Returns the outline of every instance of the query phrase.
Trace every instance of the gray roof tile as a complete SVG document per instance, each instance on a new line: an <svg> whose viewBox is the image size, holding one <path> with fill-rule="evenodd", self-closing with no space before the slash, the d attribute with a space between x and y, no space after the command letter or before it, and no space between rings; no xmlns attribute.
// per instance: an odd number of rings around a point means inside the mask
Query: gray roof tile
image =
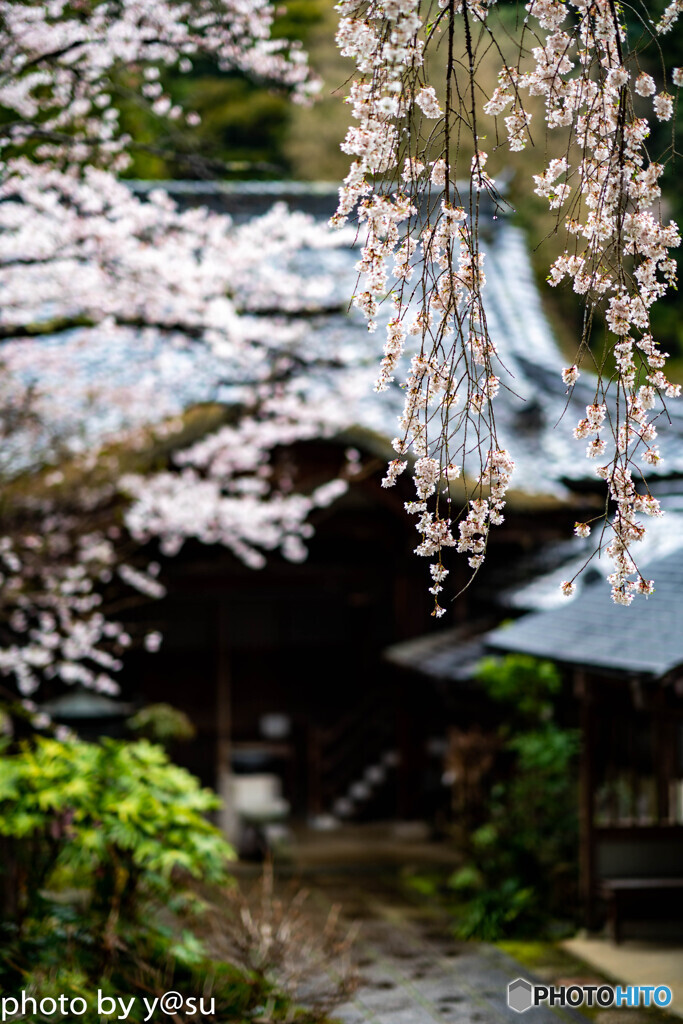
<svg viewBox="0 0 683 1024"><path fill-rule="evenodd" d="M563 607L526 616L509 626L500 627L485 636L487 646L495 651L524 653L568 664L659 677L683 664L683 548L673 554L643 567L644 574L655 579L655 594L648 599L638 598L628 607L616 605L611 601L609 586L601 581L587 586L579 596Z"/></svg>

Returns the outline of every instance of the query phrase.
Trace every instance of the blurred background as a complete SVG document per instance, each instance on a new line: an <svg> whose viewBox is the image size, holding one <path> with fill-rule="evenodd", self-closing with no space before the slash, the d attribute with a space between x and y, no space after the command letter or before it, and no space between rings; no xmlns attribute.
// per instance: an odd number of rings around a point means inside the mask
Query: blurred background
<svg viewBox="0 0 683 1024"><path fill-rule="evenodd" d="M382 345L348 306L356 282L357 240L353 234L321 242L349 161L339 148L349 122L344 97L351 67L333 45L337 16L330 0L286 0L275 23L274 36L301 40L324 83L317 103L307 108L235 71L222 72L200 57L189 74L162 70L163 92L202 117L197 126L166 127L122 87L117 101L122 127L138 144L121 180L134 200L149 205L162 185L181 216L205 209L228 216L238 244L258 257L259 223L275 236L293 213L299 242L265 251L258 273L279 283L252 302L248 283L234 283L238 309L261 344L271 330L290 360L278 394L314 411L305 431L271 411L263 376L254 421L272 426L267 444L242 431L252 370L202 337L203 327L105 324L97 330L27 301L26 329L5 325L3 556L9 586L2 609L6 761L0 798L6 821L5 909L11 918L21 886L43 887L10 844L33 825L12 820L18 792L29 793L37 832L67 841L74 821L67 796L41 796L34 783L19 784L18 743L36 731L68 745L72 737L116 754L147 739L223 801L199 805L247 864L273 858L284 874L365 872L368 892L387 871L405 899L442 908L458 938L505 942L520 957L532 942L570 940L569 949L613 976L636 981L674 949L679 971L683 892L683 414L672 404L651 486L667 514L651 524L638 564L657 583L654 597L624 610L611 604L602 561L592 560L572 601L557 594L591 556L593 543L572 536L574 524L599 515L605 502L598 482L578 461L569 425L595 392L588 372L568 399L559 372L574 360L584 312L572 291L546 287L547 267L564 246L545 203L528 188L538 155L529 147L514 163L491 143L490 171L503 183L507 209L482 209L490 331L512 382L499 398L499 431L518 464L503 526L492 535L485 565L472 582L455 556L449 566L452 600L442 621L433 621L424 565L414 555L415 533L402 508L414 496L407 478L390 491L380 487L402 403L401 391L375 396L370 388ZM116 621L106 657L80 624L64 661L88 669L50 672L33 651L49 631L51 572L64 563L59 588L81 586L69 559L86 537L113 545L126 571L103 568L109 556L87 555L98 568L83 593L93 604L69 610L83 624L95 609ZM310 500L287 544L263 542L245 526L261 513L243 502L239 526L225 527L226 507L203 513L201 480L217 480L220 501L247 499L263 462L272 500L302 494ZM683 322L676 292L659 304L654 326L675 380L683 380ZM59 771L40 767L40 777L68 781L101 770L67 758ZM681 222L682 201L674 164L665 178L665 210ZM510 2L496 15L513 48L520 11ZM478 71L487 94L496 86L496 53L483 54ZM665 62L674 64L682 42L680 28L662 39ZM657 124L653 153L672 146L670 126ZM55 523L63 547L40 548ZM601 363L604 334L597 323L593 355ZM254 444L247 470L234 454ZM156 532L151 523L167 514L174 526ZM114 870L104 931L118 890ZM183 508L182 524L166 511L166 501ZM617 949L638 951L633 962L615 959ZM296 371L307 384L287 391ZM552 157L552 142L541 138L536 144ZM136 788L153 768L139 767Z"/></svg>

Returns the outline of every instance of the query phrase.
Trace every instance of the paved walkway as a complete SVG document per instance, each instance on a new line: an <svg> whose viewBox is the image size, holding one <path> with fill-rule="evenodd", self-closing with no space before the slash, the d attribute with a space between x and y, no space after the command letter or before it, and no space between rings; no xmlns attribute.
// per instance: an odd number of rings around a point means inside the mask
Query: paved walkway
<svg viewBox="0 0 683 1024"><path fill-rule="evenodd" d="M447 918L438 912L430 912L402 898L395 887L381 877L364 873L360 876L327 876L316 880L316 888L322 897L342 901L345 918L360 921L361 929L355 948L361 972L361 982L354 998L334 1013L334 1018L345 1024L506 1024L520 1024L520 1015L509 1009L506 1002L507 984L518 976L528 976L528 972L500 951L485 944L456 942L449 935ZM575 1024L586 1019L573 1011L555 1010L542 1007L533 1010L533 1024Z"/></svg>
<svg viewBox="0 0 683 1024"><path fill-rule="evenodd" d="M586 1024L588 1018L575 1010L539 1007L522 1016L507 1008L507 985L517 977L553 984L594 984L602 980L595 972L636 984L641 978L633 971L621 970L580 948L565 944L580 962L539 968L539 978L495 947L482 943L460 943L451 936L452 919L417 896L412 902L399 882L399 872L408 865L425 872L452 865L453 855L447 844L432 844L427 836L406 827L365 825L324 833L307 832L299 837L284 873L302 879L312 890L312 901L325 915L331 904L340 904L345 920L360 924L360 933L354 947L361 974L360 984L354 998L332 1014L342 1024ZM595 1024L661 1024L667 1017L660 1011L620 1008L591 1012ZM666 961L660 961L660 970L653 973L647 963L648 984L655 979L670 985L681 965L680 959L673 959L670 974L660 977ZM627 952L630 942L617 949ZM676 999L678 1013L683 1002Z"/></svg>
<svg viewBox="0 0 683 1024"><path fill-rule="evenodd" d="M595 938L574 938L563 943L563 947L570 953L596 968L609 977L623 984L645 985L650 984L664 984L672 989L673 997L669 1012L683 1018L683 946L665 943L629 940L617 945L607 939Z"/></svg>

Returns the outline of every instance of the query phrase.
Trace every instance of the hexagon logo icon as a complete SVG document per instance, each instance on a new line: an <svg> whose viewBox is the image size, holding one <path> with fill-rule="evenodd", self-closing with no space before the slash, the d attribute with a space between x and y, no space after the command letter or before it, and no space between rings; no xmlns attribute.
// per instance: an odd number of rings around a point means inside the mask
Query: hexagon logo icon
<svg viewBox="0 0 683 1024"><path fill-rule="evenodd" d="M520 1013L524 1012L530 1008L533 1004L533 1000L532 996L533 990L531 983L522 978L519 978L509 983L507 1001L510 1008Z"/></svg>

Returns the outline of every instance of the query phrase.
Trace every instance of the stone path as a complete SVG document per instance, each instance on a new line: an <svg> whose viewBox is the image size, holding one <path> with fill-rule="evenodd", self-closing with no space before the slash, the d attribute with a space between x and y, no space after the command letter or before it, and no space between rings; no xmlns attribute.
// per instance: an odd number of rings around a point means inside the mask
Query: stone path
<svg viewBox="0 0 683 1024"><path fill-rule="evenodd" d="M360 935L355 947L361 971L361 983L353 999L334 1013L334 1018L345 1024L503 1024L576 1024L587 1019L575 1011L539 1007L534 1009L528 1021L506 1006L507 984L518 977L527 977L529 972L494 947L477 943L459 943L450 936L446 915L412 905L386 880L365 873L361 876L326 876L314 885L321 899L342 902L345 917L360 922Z"/></svg>
<svg viewBox="0 0 683 1024"><path fill-rule="evenodd" d="M669 1013L683 1018L683 942L679 939L675 942L664 942L627 940L617 946L606 938L576 938L562 942L563 947L571 954L591 965L607 976L622 984L644 985L655 983L669 986L673 993L672 1003L668 1008Z"/></svg>

